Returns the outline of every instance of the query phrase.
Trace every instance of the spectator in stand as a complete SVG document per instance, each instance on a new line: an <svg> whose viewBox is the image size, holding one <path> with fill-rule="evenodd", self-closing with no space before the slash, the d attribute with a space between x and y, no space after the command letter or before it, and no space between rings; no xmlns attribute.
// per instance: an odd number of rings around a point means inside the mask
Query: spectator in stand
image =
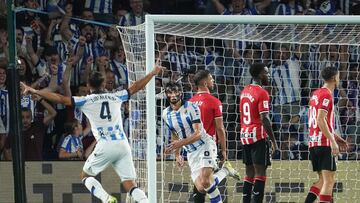
<svg viewBox="0 0 360 203"><path fill-rule="evenodd" d="M88 9L94 13L95 20L98 21L107 23L112 24L114 23L113 10L112 5L113 7L113 3L112 0L86 0L85 3L85 8Z"/></svg>
<svg viewBox="0 0 360 203"><path fill-rule="evenodd" d="M92 150L92 148L90 152L90 149L86 152L83 147L82 140L85 136L89 134L91 130L91 128L88 122L86 127L84 130L82 125L78 120L74 119L70 122L69 122L65 125L67 136L63 139L59 152L59 157L60 159L73 160L81 160L88 157Z"/></svg>
<svg viewBox="0 0 360 203"><path fill-rule="evenodd" d="M126 64L126 59L124 50L122 45L112 51L112 59L110 63L110 70L114 73L115 77L115 81L116 85L117 86L124 89L128 87L128 72Z"/></svg>
<svg viewBox="0 0 360 203"><path fill-rule="evenodd" d="M301 99L300 95L301 85L301 78L302 68L300 63L295 57L291 55L290 48L290 44L276 44L275 47L274 64L273 62L271 70L272 80L272 85L273 105L274 105L273 109L275 122L278 126L281 134L286 135L290 132L290 120L295 116L299 115L300 109L300 103ZM284 137L286 139L288 138Z"/></svg>
<svg viewBox="0 0 360 203"><path fill-rule="evenodd" d="M143 0L129 0L131 10L130 12L125 14L124 16L120 18L119 25L122 26L135 26L141 24L145 22L145 15L148 13L144 11L143 6Z"/></svg>
<svg viewBox="0 0 360 203"><path fill-rule="evenodd" d="M275 15L300 15L304 14L304 10L301 4L300 0L282 0L280 4L278 6L275 12Z"/></svg>
<svg viewBox="0 0 360 203"><path fill-rule="evenodd" d="M8 48L7 31L5 28L1 28L0 26L0 66L5 66L7 65L8 57L9 59ZM1 18L0 19L5 21L5 19Z"/></svg>
<svg viewBox="0 0 360 203"><path fill-rule="evenodd" d="M53 107L47 102L43 99L39 97L33 97L32 98L44 106L47 112L47 114L42 121L36 121L32 122L32 114L31 110L26 108L22 108L22 115L23 133L23 137L24 149L23 149L25 161L39 161L43 160L43 145L46 126L54 119L57 113ZM5 160L12 160L11 149L13 138L12 136L8 136L6 141L5 148Z"/></svg>
<svg viewBox="0 0 360 203"><path fill-rule="evenodd" d="M346 95L343 102L339 102L340 115L340 119L344 133L348 135L353 135L360 134L360 116L359 112L360 108L360 69L358 63L353 63L350 67L348 74L347 79L343 81L344 92L346 90ZM354 141L360 141L360 137ZM343 108L340 108L342 104Z"/></svg>
<svg viewBox="0 0 360 203"><path fill-rule="evenodd" d="M9 117L8 119L9 113L8 115L9 110L8 99L8 93L6 89L6 68L1 66L0 67L0 159L1 161L1 157L5 143L7 134L9 129L8 123Z"/></svg>

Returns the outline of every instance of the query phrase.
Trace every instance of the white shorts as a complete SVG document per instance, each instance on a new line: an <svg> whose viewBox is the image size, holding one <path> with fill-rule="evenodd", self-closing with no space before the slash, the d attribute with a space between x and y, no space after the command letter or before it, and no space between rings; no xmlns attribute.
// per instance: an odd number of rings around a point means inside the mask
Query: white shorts
<svg viewBox="0 0 360 203"><path fill-rule="evenodd" d="M202 168L209 167L215 169L219 168L218 167L217 162L217 147L215 142L211 139L205 141L207 142L195 151L187 154L188 162L191 172L191 177L194 182L200 174Z"/></svg>
<svg viewBox="0 0 360 203"><path fill-rule="evenodd" d="M110 141L100 140L96 145L94 150L88 158L85 163L83 169L84 172L92 176L96 176L96 175L104 170L111 164L115 171L118 175L122 181L131 180L136 180L136 175L135 170L133 162L131 150L127 140L123 140L119 141L119 140Z"/></svg>

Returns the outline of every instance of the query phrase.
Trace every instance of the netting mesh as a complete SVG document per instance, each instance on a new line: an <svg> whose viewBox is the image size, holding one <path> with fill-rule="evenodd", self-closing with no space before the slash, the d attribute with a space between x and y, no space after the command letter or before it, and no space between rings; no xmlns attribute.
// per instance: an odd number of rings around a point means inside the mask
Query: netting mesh
<svg viewBox="0 0 360 203"><path fill-rule="evenodd" d="M307 107L310 93L322 85L320 78L320 70L326 66L336 66L340 69L341 87L335 91L336 123L336 131L350 143L350 149L338 157L337 183L334 188L334 199L338 202L356 202L360 198L358 148L360 141L360 128L359 97L360 93L359 44L359 25L272 25L194 24L155 24L155 50L147 50L153 51L167 69L162 78L156 78L157 106L157 141L158 165L157 169L159 202L185 202L192 199L192 184L188 167L180 170L175 165L173 156L165 156L162 152L165 145L169 143L169 133L160 120L161 111L167 105L162 94L161 86L172 80L179 80L183 87L185 101L196 92L193 77L197 70L206 69L212 73L216 84L213 95L220 99L223 105L223 117L227 135L228 157L236 168L244 175L244 166L242 162L242 147L239 140L240 125L238 109L239 96L244 86L252 82L248 67L255 62L262 62L268 65L272 80L271 86L266 87L271 94L271 116L273 127L280 150L273 158L272 165L268 170L265 196L266 202L303 202L310 186L318 177L312 171L308 153L307 134ZM145 153L146 145L146 109L156 107L145 107L145 93L141 92L131 99L131 134L136 165L141 186L146 186L146 157ZM133 81L144 75L145 65L145 40L144 25L134 27L119 27L129 70L129 80ZM242 194L242 183L228 178L224 186L220 187L224 202L239 202Z"/></svg>

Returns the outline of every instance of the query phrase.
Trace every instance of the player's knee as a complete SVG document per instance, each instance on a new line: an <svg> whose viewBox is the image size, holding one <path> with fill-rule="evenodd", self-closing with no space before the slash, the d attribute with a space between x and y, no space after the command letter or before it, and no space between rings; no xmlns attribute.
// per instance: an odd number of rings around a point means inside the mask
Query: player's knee
<svg viewBox="0 0 360 203"><path fill-rule="evenodd" d="M91 177L83 171L80 173L80 179L82 180L88 177Z"/></svg>
<svg viewBox="0 0 360 203"><path fill-rule="evenodd" d="M206 189L210 187L211 185L210 180L205 178L203 178L200 182L202 187L204 188L202 189Z"/></svg>

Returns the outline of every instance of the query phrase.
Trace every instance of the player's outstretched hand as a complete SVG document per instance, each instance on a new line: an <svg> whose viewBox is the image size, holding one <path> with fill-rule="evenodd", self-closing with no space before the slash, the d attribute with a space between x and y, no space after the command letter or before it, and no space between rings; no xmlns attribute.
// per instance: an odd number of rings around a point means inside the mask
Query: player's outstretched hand
<svg viewBox="0 0 360 203"><path fill-rule="evenodd" d="M166 70L166 68L161 66L161 60L158 58L155 64L155 66L153 70L152 71L152 72L155 76L160 74L161 73Z"/></svg>
<svg viewBox="0 0 360 203"><path fill-rule="evenodd" d="M178 167L181 168L183 167L185 162L184 161L183 157L181 155L177 155L176 158L176 162Z"/></svg>
<svg viewBox="0 0 360 203"><path fill-rule="evenodd" d="M348 144L346 140L345 140L340 136L336 134L335 133L334 138L339 147L339 151L342 152L346 152L348 148Z"/></svg>
<svg viewBox="0 0 360 203"><path fill-rule="evenodd" d="M30 94L28 93L32 94L36 93L36 90L35 89L31 87L26 85L25 83L21 82L20 81L21 91L22 89L22 94L25 95Z"/></svg>

